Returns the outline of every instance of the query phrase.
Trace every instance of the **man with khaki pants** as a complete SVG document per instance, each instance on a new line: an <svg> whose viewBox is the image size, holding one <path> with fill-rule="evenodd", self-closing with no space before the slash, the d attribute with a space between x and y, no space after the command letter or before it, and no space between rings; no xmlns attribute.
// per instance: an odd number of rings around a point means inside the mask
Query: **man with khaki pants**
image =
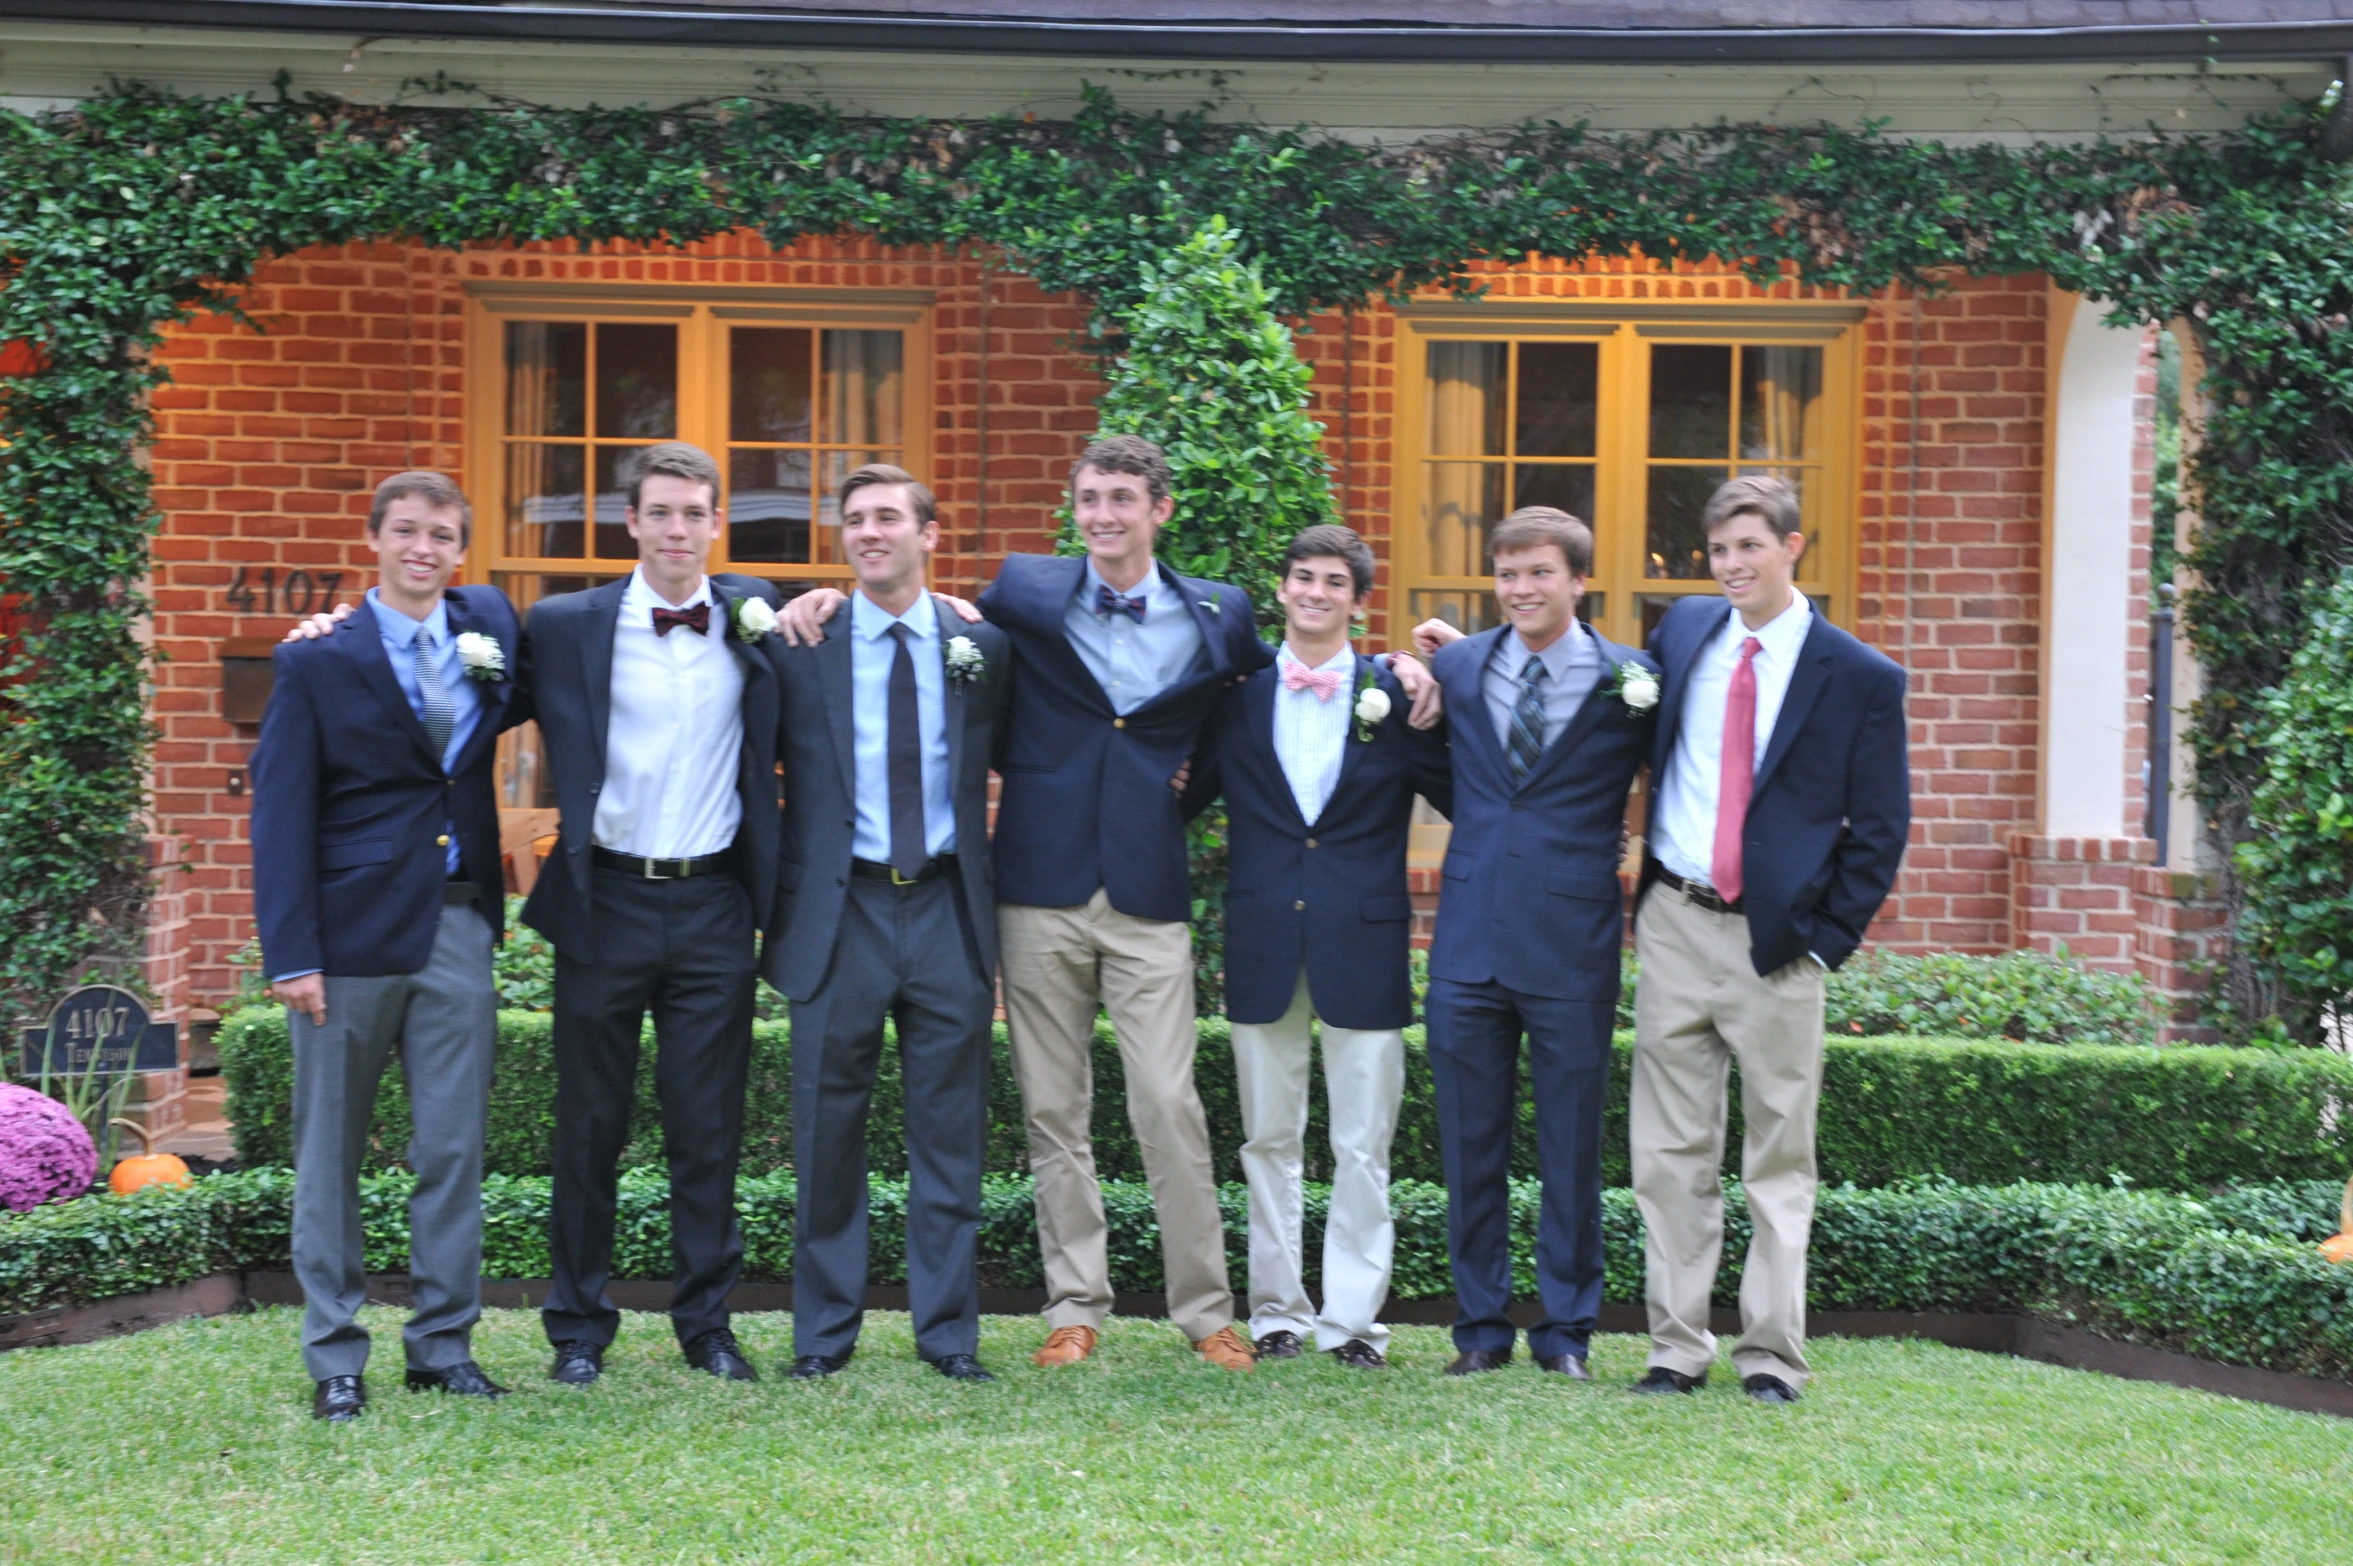
<svg viewBox="0 0 2353 1566"><path fill-rule="evenodd" d="M1806 1259L1815 1195L1815 1125L1822 1076L1823 976L1853 953L1894 881L1909 828L1909 794L1903 670L1816 614L1792 584L1806 544L1796 495L1777 478L1739 477L1718 488L1703 516L1711 571L1725 597L1681 599L1660 622L1649 649L1663 671L1643 886L1637 900L1638 991L1630 1127L1634 1188L1646 1228L1650 1368L1633 1390L1666 1394L1696 1392L1716 1358L1708 1315L1722 1244L1721 1168L1729 1065L1739 1063L1745 1127L1742 1174L1753 1230L1741 1287L1742 1333L1731 1356L1749 1396L1765 1403L1795 1403L1810 1375L1804 1352Z"/></svg>

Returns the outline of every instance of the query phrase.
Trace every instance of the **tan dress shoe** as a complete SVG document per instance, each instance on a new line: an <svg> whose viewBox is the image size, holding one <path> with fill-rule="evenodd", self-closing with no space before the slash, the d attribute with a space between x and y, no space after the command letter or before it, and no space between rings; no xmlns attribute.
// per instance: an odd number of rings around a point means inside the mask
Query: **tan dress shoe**
<svg viewBox="0 0 2353 1566"><path fill-rule="evenodd" d="M1036 1365L1049 1368L1076 1364L1090 1357L1098 1341L1097 1330L1084 1326L1067 1326L1053 1330L1042 1347L1031 1357Z"/></svg>
<svg viewBox="0 0 2353 1566"><path fill-rule="evenodd" d="M1204 1360L1225 1370L1247 1372L1254 1368L1257 1356L1249 1342L1236 1327L1230 1326L1193 1345Z"/></svg>

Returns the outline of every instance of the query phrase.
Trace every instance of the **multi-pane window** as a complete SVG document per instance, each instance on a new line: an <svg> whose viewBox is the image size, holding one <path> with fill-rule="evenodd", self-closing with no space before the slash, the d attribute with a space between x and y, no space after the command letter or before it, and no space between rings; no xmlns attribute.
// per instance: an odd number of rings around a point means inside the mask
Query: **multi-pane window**
<svg viewBox="0 0 2353 1566"><path fill-rule="evenodd" d="M1799 583L1834 618L1850 612L1854 318L1859 312L1818 308L1806 318L1752 311L1737 318L1661 320L1654 307L1613 322L1606 315L1519 322L1448 310L1416 316L1407 342L1405 428L1420 441L1401 471L1396 569L1403 625L1436 615L1473 630L1495 622L1485 544L1491 525L1517 507L1543 503L1568 512L1594 528L1597 556L1583 611L1606 635L1638 645L1676 595L1713 591L1700 516L1711 493L1732 474L1777 473L1798 490L1809 545Z"/></svg>

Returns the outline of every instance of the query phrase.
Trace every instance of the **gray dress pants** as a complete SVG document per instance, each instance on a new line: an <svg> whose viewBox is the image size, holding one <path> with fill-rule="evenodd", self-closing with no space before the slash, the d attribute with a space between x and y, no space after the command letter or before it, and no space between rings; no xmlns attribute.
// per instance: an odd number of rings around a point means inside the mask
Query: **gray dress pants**
<svg viewBox="0 0 2353 1566"><path fill-rule="evenodd" d="M470 1358L469 1333L480 1312L481 1182L487 1099L497 1036L489 925L472 905L444 907L428 964L415 974L371 977L326 977L326 1024L289 1012L294 1070L294 1153L296 1169L291 1258L306 1299L303 1353L313 1379L363 1373L369 1353L368 1335L356 1318L366 1294L358 1178L380 1078L394 1051L400 1054L412 1108L413 1132L406 1157L418 1180L410 1201L410 1260L415 1309L404 1331L407 1367L439 1370Z"/></svg>

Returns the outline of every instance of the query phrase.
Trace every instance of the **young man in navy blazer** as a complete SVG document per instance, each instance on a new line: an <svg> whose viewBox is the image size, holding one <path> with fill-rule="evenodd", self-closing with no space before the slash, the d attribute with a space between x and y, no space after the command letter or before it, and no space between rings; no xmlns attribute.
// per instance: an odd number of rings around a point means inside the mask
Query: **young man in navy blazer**
<svg viewBox="0 0 2353 1566"><path fill-rule="evenodd" d="M1664 672L1636 937L1641 967L1630 1122L1634 1186L1645 1224L1650 1368L1635 1390L1668 1394L1696 1390L1716 1358L1708 1313L1722 1241L1721 1171L1727 1068L1738 1061L1744 1110L1743 1180L1753 1228L1740 1294L1743 1329L1731 1358L1752 1398L1793 1403L1810 1375L1804 1353L1806 1259L1815 1194L1815 1133L1822 1067L1824 975L1854 952L1896 877L1910 825L1904 672L1816 613L1792 584L1806 544L1796 495L1777 477L1739 477L1720 487L1703 514L1711 571L1724 596L1683 598L1661 620L1650 645Z"/></svg>
<svg viewBox="0 0 2353 1566"><path fill-rule="evenodd" d="M1250 1330L1261 1358L1297 1358L1307 1337L1350 1368L1382 1368L1389 1330L1377 1320L1388 1293L1395 1240L1388 1199L1389 1159L1404 1083L1403 1028L1412 1021L1407 850L1416 794L1449 811L1453 788L1444 732L1410 727L1405 689L1381 661L1353 652L1348 633L1375 586L1375 558L1360 536L1342 525L1308 527L1287 548L1277 595L1287 618L1275 669L1227 693L1205 734L1185 800L1190 811L1222 794L1229 812L1224 976L1245 1135L1240 1158L1250 1192ZM1320 1024L1330 1115L1332 1193L1323 1242L1321 1312L1308 1303L1302 1266L1303 1140L1308 1111L1311 1024Z"/></svg>
<svg viewBox="0 0 2353 1566"><path fill-rule="evenodd" d="M1174 510L1167 463L1159 448L1136 436L1114 436L1090 444L1073 469L1070 499L1085 558L1011 555L979 602L986 619L1010 635L1014 688L997 762L1002 781L994 847L1005 998L1013 1063L1024 1099L1051 1331L1035 1362L1060 1366L1088 1358L1112 1305L1105 1216L1091 1152L1093 1027L1099 1009L1109 1011L1121 1048L1129 1111L1154 1192L1171 1317L1208 1362L1247 1371L1256 1359L1235 1322L1206 1124L1193 1078L1196 1032L1186 837L1179 796L1171 787L1224 688L1272 662L1245 595L1231 586L1184 577L1155 563L1153 541ZM820 590L787 607L787 639L816 640L842 597Z"/></svg>
<svg viewBox="0 0 2353 1566"><path fill-rule="evenodd" d="M381 1073L399 1052L415 1122L406 1157L418 1180L409 1203L415 1310L404 1332L408 1386L490 1398L504 1393L471 1359L470 1330L480 1314L481 1164L496 1024L491 952L504 927L493 746L509 707L520 636L511 606L495 588L450 586L471 537L471 508L444 474L398 473L378 486L367 525L380 579L334 634L277 648L272 691L252 758L255 903L265 973L289 1014L294 1071L295 1197L291 1255L307 1301L302 1341L318 1418L345 1422L363 1411L369 1340L356 1315L366 1296L358 1180Z"/></svg>
<svg viewBox="0 0 2353 1566"><path fill-rule="evenodd" d="M1530 1057L1542 1192L1535 1265L1542 1316L1528 1336L1538 1368L1582 1380L1602 1293L1601 1138L1625 917L1617 867L1630 783L1650 753L1658 679L1649 660L1588 630L1575 617L1592 561L1592 535L1580 521L1547 507L1525 507L1496 524L1489 536L1496 599L1506 624L1465 638L1437 621L1416 628L1444 694L1453 759L1454 807L1426 1000L1429 1045L1449 1197L1449 1235L1459 1307L1450 1375L1501 1369L1513 1355L1508 1177L1522 1034Z"/></svg>

